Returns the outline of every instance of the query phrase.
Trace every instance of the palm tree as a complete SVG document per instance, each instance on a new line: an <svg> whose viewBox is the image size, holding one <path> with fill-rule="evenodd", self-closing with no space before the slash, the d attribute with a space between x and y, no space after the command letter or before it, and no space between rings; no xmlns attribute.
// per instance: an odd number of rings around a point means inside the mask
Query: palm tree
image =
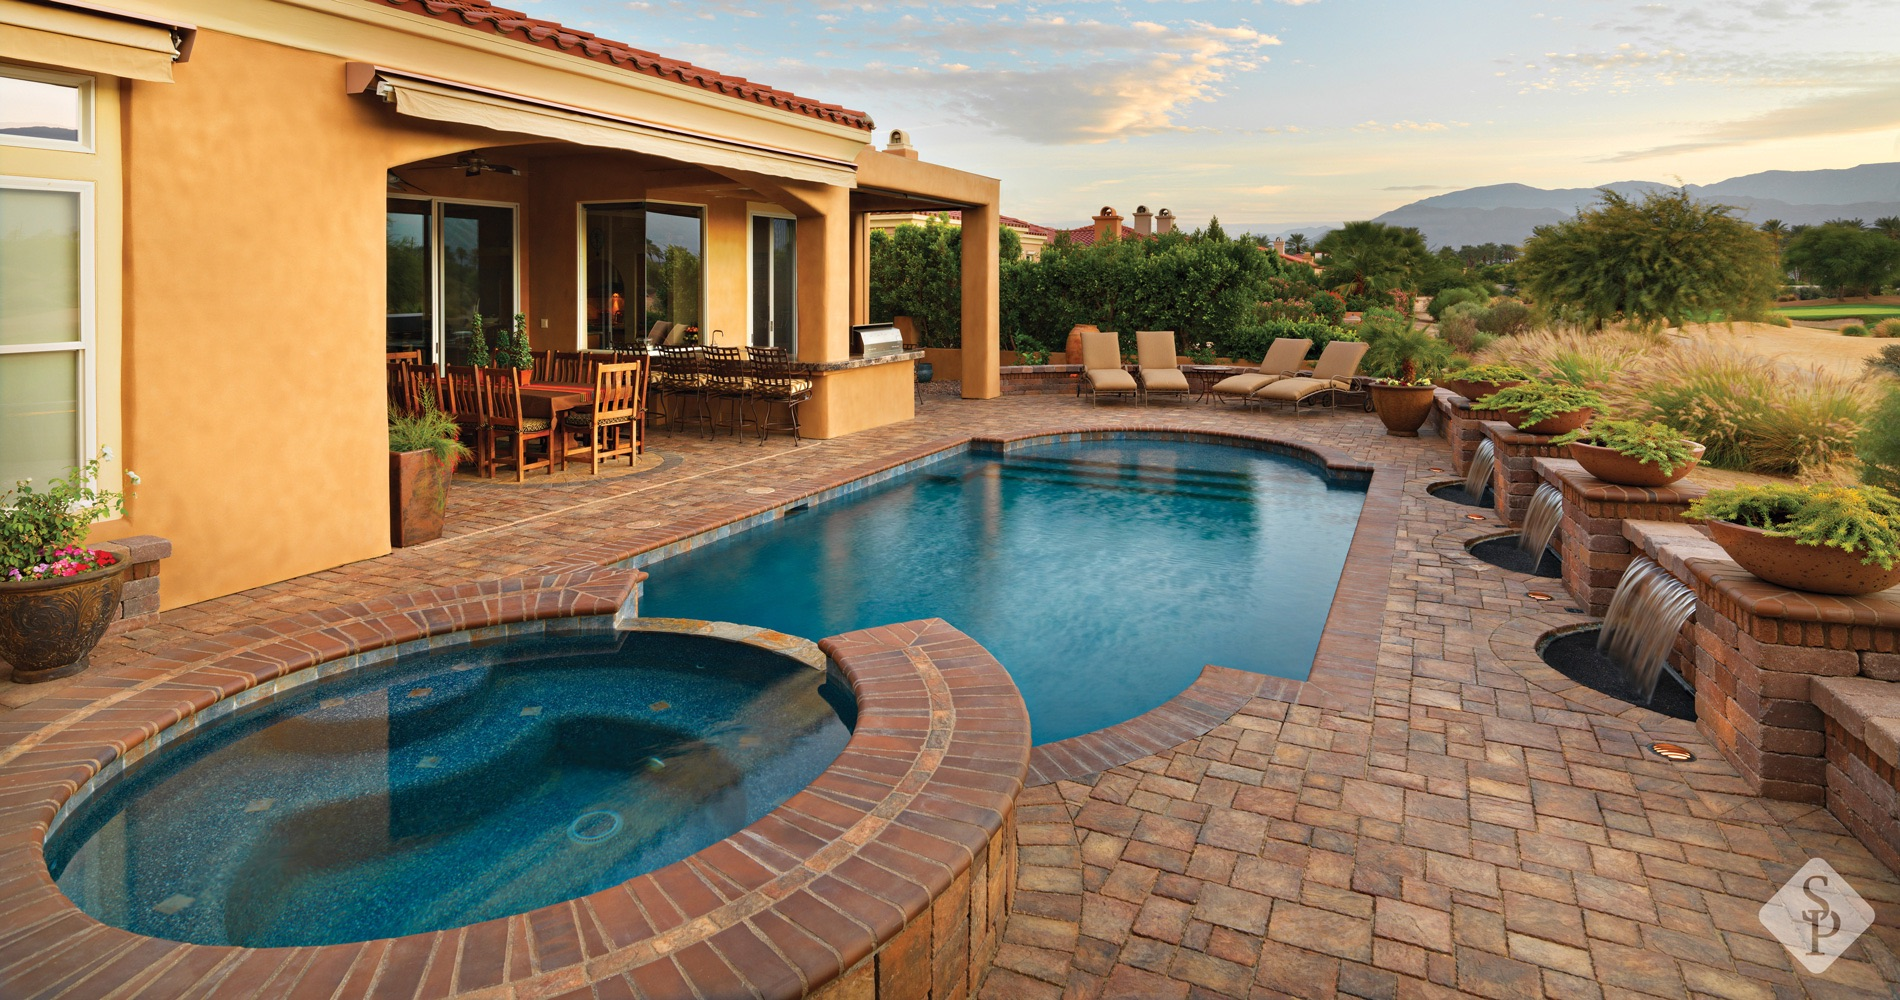
<svg viewBox="0 0 1900 1000"><path fill-rule="evenodd" d="M1900 216L1889 216L1876 219L1873 224L1874 229L1891 239L1900 240Z"/></svg>
<svg viewBox="0 0 1900 1000"><path fill-rule="evenodd" d="M1770 219L1761 223L1758 228L1772 237L1778 250L1782 247L1789 234L1789 228L1779 219Z"/></svg>
<svg viewBox="0 0 1900 1000"><path fill-rule="evenodd" d="M1429 254L1422 236L1416 228L1395 226L1364 220L1346 223L1342 228L1330 231L1314 246L1315 251L1327 255L1326 283L1335 288L1350 286L1353 292L1380 291L1414 287L1419 272L1428 262Z"/></svg>
<svg viewBox="0 0 1900 1000"><path fill-rule="evenodd" d="M1296 232L1289 235L1286 239L1286 250L1291 253L1301 254L1305 253L1308 247L1308 238L1304 232Z"/></svg>

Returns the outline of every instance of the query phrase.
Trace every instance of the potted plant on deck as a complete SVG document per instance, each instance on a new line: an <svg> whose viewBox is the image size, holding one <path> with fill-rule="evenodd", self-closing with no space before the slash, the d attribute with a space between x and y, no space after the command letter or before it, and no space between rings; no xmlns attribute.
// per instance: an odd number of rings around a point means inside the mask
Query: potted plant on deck
<svg viewBox="0 0 1900 1000"><path fill-rule="evenodd" d="M1370 385L1371 403L1390 436L1415 437L1433 408L1435 387L1431 379L1450 358L1450 346L1424 330L1408 328L1385 331L1372 339L1363 362L1364 368L1379 379Z"/></svg>
<svg viewBox="0 0 1900 1000"><path fill-rule="evenodd" d="M125 494L96 488L100 460L111 455L103 448L99 458L71 470L66 478L54 480L44 492L34 490L30 479L19 482L11 493L0 495L0 658L11 664L14 682L31 683L72 675L88 667L90 653L117 615L125 572L131 566L121 553L83 546L83 539L92 522L124 510ZM128 471L126 475L136 485L137 475Z"/></svg>
<svg viewBox="0 0 1900 1000"><path fill-rule="evenodd" d="M1706 520L1712 538L1744 569L1762 580L1795 590L1858 597L1900 585L1900 499L1875 486L1798 485L1777 483L1715 490L1692 503L1683 516Z"/></svg>
<svg viewBox="0 0 1900 1000"><path fill-rule="evenodd" d="M389 413L389 476L391 509L390 532L392 547L410 546L442 536L448 487L456 461L473 453L459 441L459 426L454 418L436 408L433 395L425 392L420 414L404 414L392 407Z"/></svg>
<svg viewBox="0 0 1900 1000"><path fill-rule="evenodd" d="M1585 426L1598 413L1608 409L1604 397L1594 390L1559 382L1534 381L1498 390L1475 401L1472 409L1498 413L1520 430L1527 433L1543 435L1561 435Z"/></svg>
<svg viewBox="0 0 1900 1000"><path fill-rule="evenodd" d="M1440 379L1440 384L1452 392L1469 400L1475 400L1505 388L1523 384L1532 380L1533 374L1519 366L1504 364L1481 364L1468 366L1450 373Z"/></svg>
<svg viewBox="0 0 1900 1000"><path fill-rule="evenodd" d="M1682 479L1697 464L1705 449L1701 444L1685 439L1679 431L1657 422L1645 423L1635 420L1600 420L1553 439L1552 445L1569 445L1571 458L1597 479L1611 484L1650 488L1666 486Z"/></svg>

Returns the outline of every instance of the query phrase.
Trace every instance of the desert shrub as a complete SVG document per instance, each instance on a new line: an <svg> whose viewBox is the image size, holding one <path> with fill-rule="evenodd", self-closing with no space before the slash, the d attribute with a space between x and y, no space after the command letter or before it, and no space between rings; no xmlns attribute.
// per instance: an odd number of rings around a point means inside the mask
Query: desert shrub
<svg viewBox="0 0 1900 1000"><path fill-rule="evenodd" d="M1485 344L1496 338L1480 331L1474 319L1467 313L1459 312L1441 320L1439 324L1440 336L1456 351L1466 354L1473 354L1483 349L1480 338L1487 338Z"/></svg>
<svg viewBox="0 0 1900 1000"><path fill-rule="evenodd" d="M1879 374L1900 378L1900 344L1883 346L1878 355L1866 359L1865 364L1870 373Z"/></svg>
<svg viewBox="0 0 1900 1000"><path fill-rule="evenodd" d="M1895 317L1882 320L1871 327L1870 332L1873 337L1887 339L1900 338L1900 317Z"/></svg>
<svg viewBox="0 0 1900 1000"><path fill-rule="evenodd" d="M1477 303L1482 305L1488 302L1488 297L1481 290L1468 287L1453 287L1441 292L1431 300L1427 310L1434 320L1442 321L1446 310L1462 303Z"/></svg>
<svg viewBox="0 0 1900 1000"><path fill-rule="evenodd" d="M1893 491L1900 490L1900 385L1888 385L1877 404L1868 415L1857 445L1857 455L1861 462L1861 481Z"/></svg>
<svg viewBox="0 0 1900 1000"><path fill-rule="evenodd" d="M1510 364L1547 375L1561 381L1601 388L1619 409L1634 401L1633 390L1625 374L1641 366L1645 358L1670 349L1668 340L1652 334L1613 331L1593 334L1574 331L1543 330L1497 340L1482 353L1481 361Z"/></svg>
<svg viewBox="0 0 1900 1000"><path fill-rule="evenodd" d="M1869 330L1865 325L1856 323L1854 324L1847 324L1840 329L1840 335L1848 337L1865 337L1869 336Z"/></svg>
<svg viewBox="0 0 1900 1000"><path fill-rule="evenodd" d="M1857 382L1818 370L1796 371L1772 361L1706 341L1698 341L1662 354L1636 375L1637 393L1651 417L1676 427L1708 448L1705 461L1713 467L1807 478L1831 476L1835 466L1853 457L1865 416L1865 394Z"/></svg>
<svg viewBox="0 0 1900 1000"><path fill-rule="evenodd" d="M1317 321L1322 319L1311 302L1301 299L1276 299L1260 303L1254 310L1254 322L1259 323L1274 321Z"/></svg>
<svg viewBox="0 0 1900 1000"><path fill-rule="evenodd" d="M1759 318L1759 322L1780 327L1787 328L1792 327L1792 322L1789 317L1781 313L1769 311Z"/></svg>
<svg viewBox="0 0 1900 1000"><path fill-rule="evenodd" d="M1476 320L1479 330L1497 336L1516 336L1528 331L1531 323L1531 310L1522 303L1508 298L1489 306Z"/></svg>

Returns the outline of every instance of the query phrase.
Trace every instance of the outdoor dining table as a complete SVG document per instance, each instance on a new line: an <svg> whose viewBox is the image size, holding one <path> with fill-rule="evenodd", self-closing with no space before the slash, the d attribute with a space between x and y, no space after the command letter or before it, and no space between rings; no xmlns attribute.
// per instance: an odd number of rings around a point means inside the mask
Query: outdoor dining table
<svg viewBox="0 0 1900 1000"><path fill-rule="evenodd" d="M524 411L536 416L544 416L553 421L558 421L563 412L592 405L593 388L589 386L531 383L519 387Z"/></svg>

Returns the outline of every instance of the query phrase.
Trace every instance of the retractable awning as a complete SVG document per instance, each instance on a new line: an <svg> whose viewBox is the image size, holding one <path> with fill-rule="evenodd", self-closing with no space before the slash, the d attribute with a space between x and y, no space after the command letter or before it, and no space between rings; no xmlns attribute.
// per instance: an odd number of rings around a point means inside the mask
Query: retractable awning
<svg viewBox="0 0 1900 1000"><path fill-rule="evenodd" d="M729 168L779 178L849 187L855 186L855 163L669 127L365 64L350 64L346 80L350 93L371 93L392 105L399 114L605 148L620 149L715 168Z"/></svg>
<svg viewBox="0 0 1900 1000"><path fill-rule="evenodd" d="M172 64L187 60L196 30L195 26L70 0L44 0L34 3L0 0L0 52L39 63L79 71L157 82L173 82Z"/></svg>

